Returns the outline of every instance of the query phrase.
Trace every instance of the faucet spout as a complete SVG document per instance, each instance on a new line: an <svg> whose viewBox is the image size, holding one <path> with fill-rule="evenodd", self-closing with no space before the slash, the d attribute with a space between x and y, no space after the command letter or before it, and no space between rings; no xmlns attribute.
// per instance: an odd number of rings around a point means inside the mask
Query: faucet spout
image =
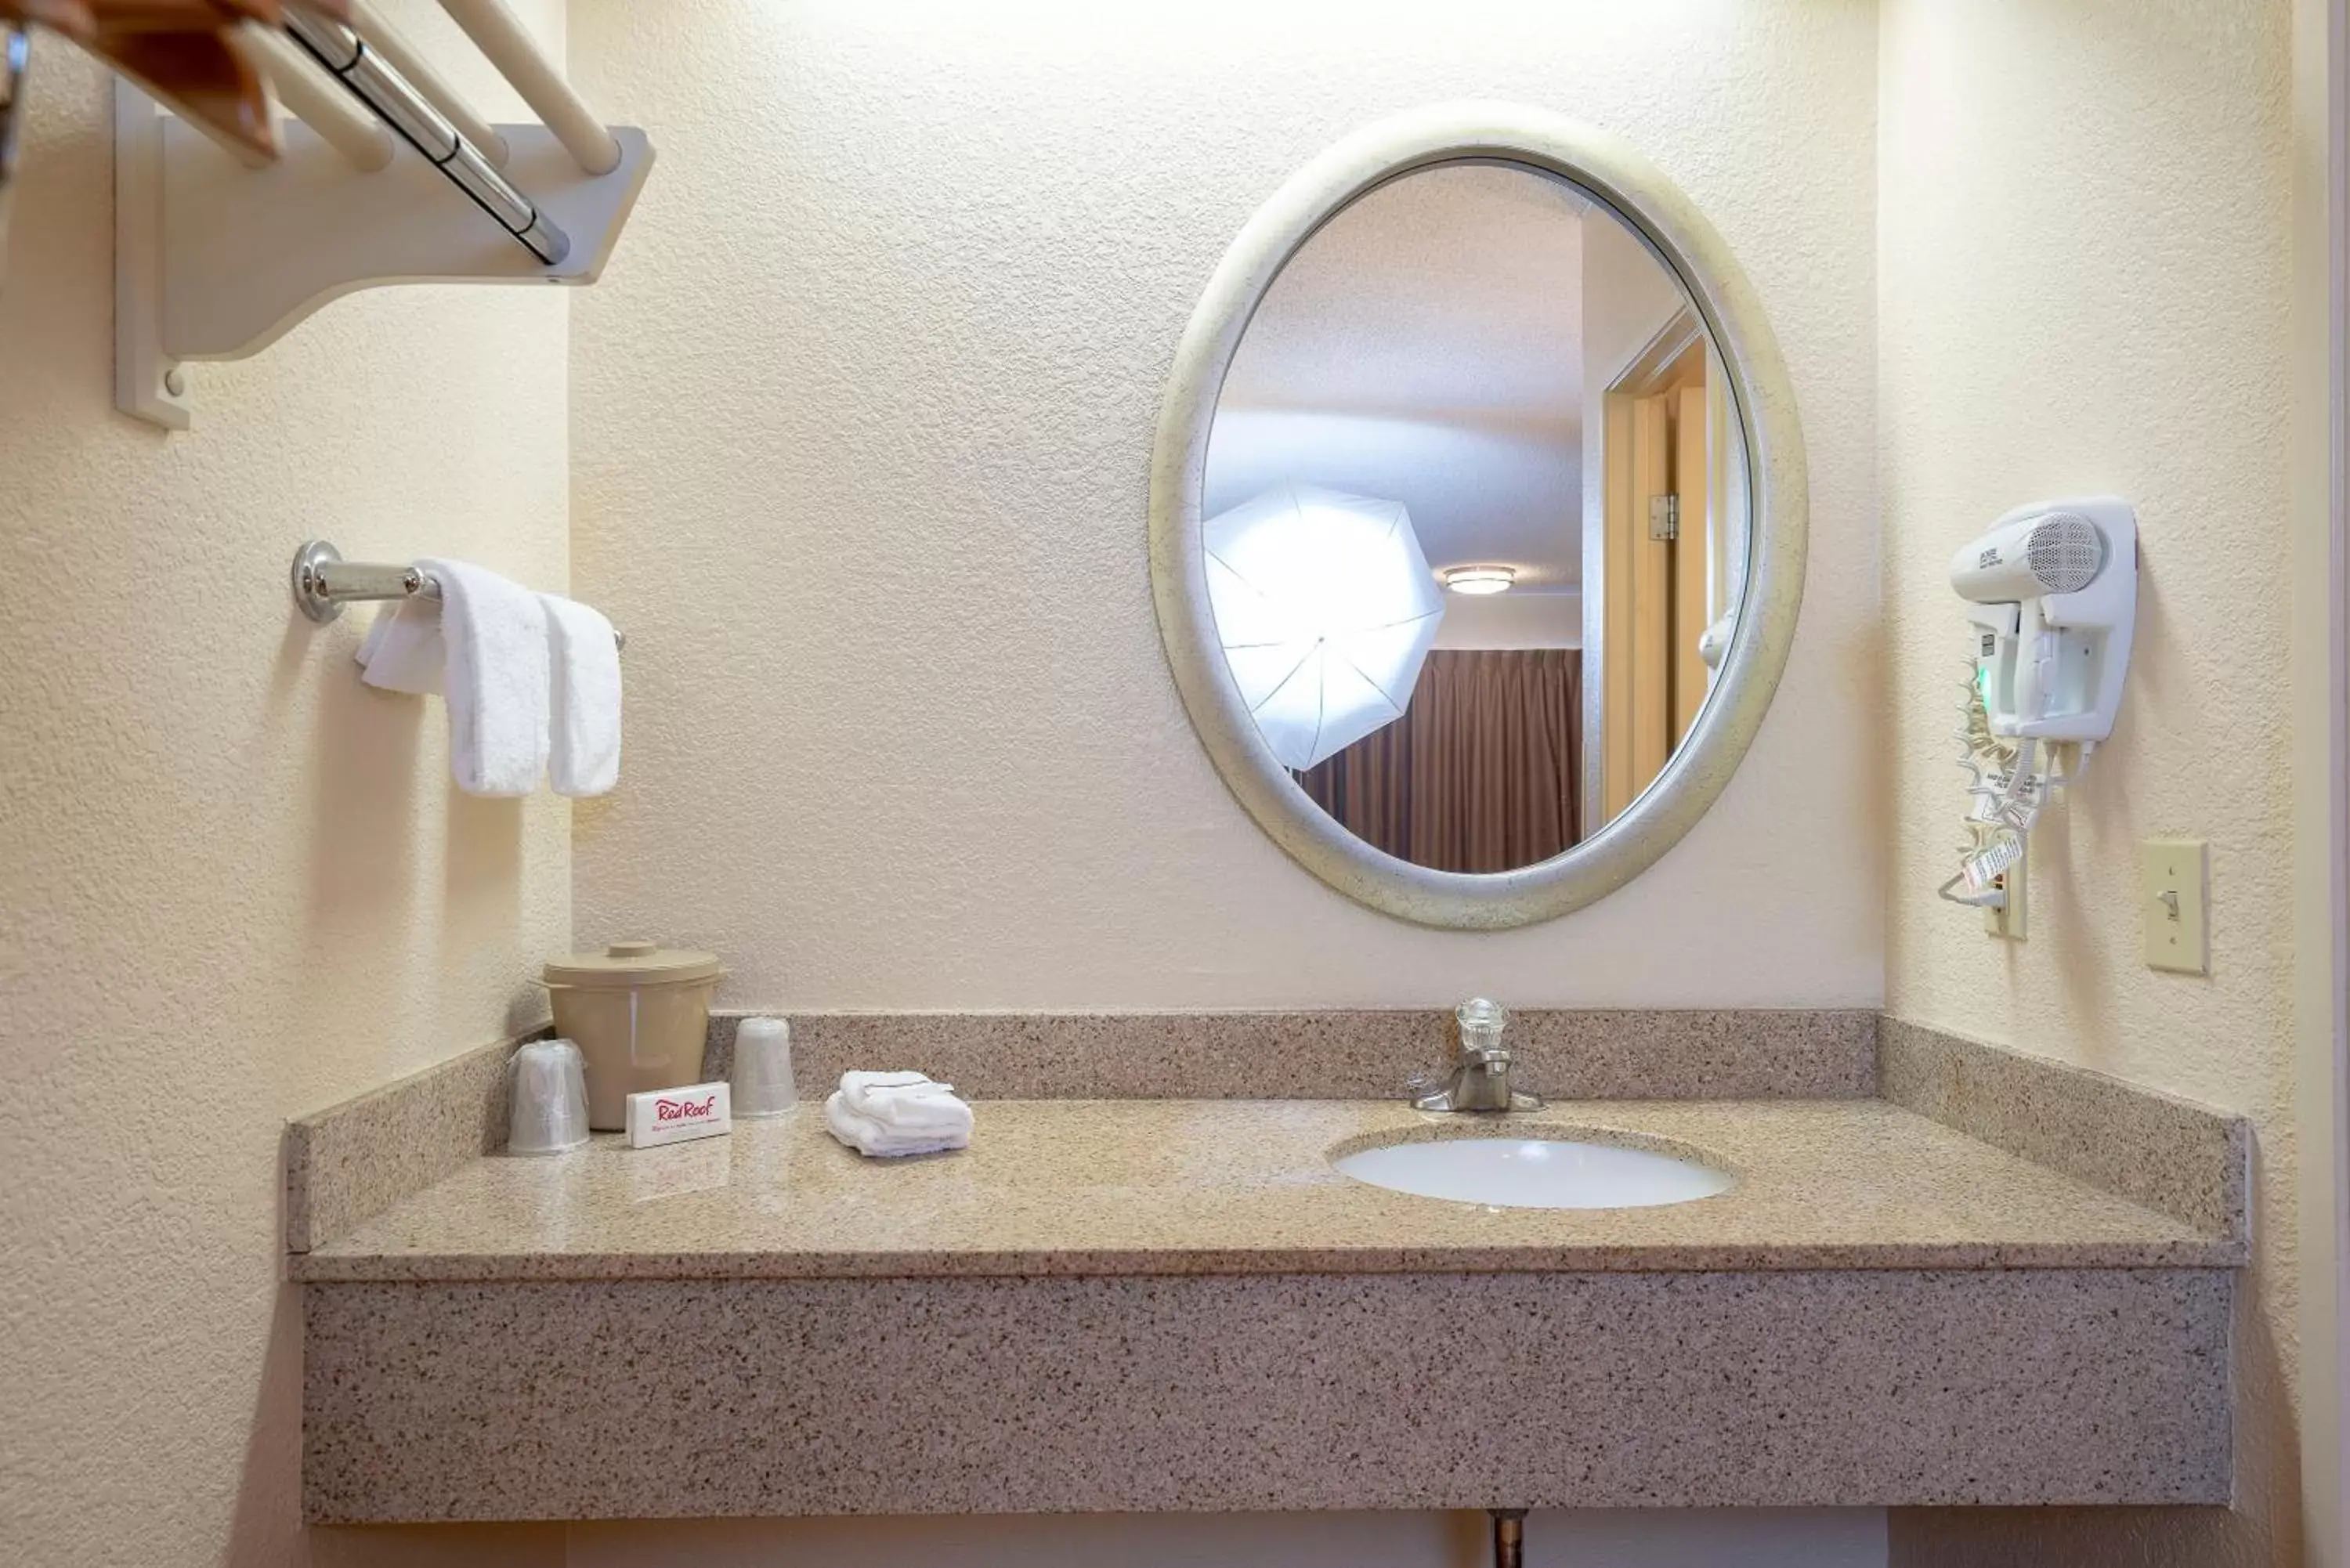
<svg viewBox="0 0 2350 1568"><path fill-rule="evenodd" d="M1498 1003L1481 998L1463 1002L1456 1012L1461 1056L1442 1089L1414 1098L1415 1108L1428 1112L1498 1112L1539 1110L1544 1101L1532 1092L1513 1088L1511 1073L1514 1054L1501 1043L1509 1015Z"/></svg>

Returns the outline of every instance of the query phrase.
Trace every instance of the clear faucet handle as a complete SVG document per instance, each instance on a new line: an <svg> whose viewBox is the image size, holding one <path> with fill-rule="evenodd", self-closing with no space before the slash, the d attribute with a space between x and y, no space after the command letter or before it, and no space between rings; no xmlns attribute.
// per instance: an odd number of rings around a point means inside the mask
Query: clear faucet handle
<svg viewBox="0 0 2350 1568"><path fill-rule="evenodd" d="M1474 998L1461 1003L1455 1013L1462 1052L1482 1054L1498 1049L1501 1036L1509 1020L1507 1010L1489 999Z"/></svg>

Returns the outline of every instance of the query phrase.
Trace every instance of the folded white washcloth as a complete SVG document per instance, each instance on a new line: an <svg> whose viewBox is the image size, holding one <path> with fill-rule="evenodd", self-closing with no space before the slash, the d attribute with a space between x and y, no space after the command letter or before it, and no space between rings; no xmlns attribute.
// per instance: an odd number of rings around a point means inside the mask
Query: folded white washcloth
<svg viewBox="0 0 2350 1568"><path fill-rule="evenodd" d="M427 558L417 565L441 585L442 604L439 628L445 649L444 691L450 720L452 773L458 786L469 794L495 796L526 795L535 789L549 756L550 659L546 614L536 594L484 568L461 562Z"/></svg>
<svg viewBox="0 0 2350 1568"><path fill-rule="evenodd" d="M825 1104L826 1125L837 1140L867 1157L886 1158L933 1153L967 1147L970 1141L970 1128L909 1131L892 1128L849 1107L841 1090L833 1092Z"/></svg>
<svg viewBox="0 0 2350 1568"><path fill-rule="evenodd" d="M616 638L610 622L599 612L565 597L541 594L549 636L551 679L551 746L548 766L549 780L556 794L579 798L608 793L618 782L620 751L621 672Z"/></svg>
<svg viewBox="0 0 2350 1568"><path fill-rule="evenodd" d="M848 1109L899 1134L931 1136L958 1134L967 1137L972 1124L971 1107L954 1095L952 1085L935 1081L918 1072L847 1072L843 1074L838 1090Z"/></svg>
<svg viewBox="0 0 2350 1568"><path fill-rule="evenodd" d="M356 653L364 682L387 691L438 696L443 691L447 651L441 633L439 607L427 601L410 599L380 607L372 626Z"/></svg>

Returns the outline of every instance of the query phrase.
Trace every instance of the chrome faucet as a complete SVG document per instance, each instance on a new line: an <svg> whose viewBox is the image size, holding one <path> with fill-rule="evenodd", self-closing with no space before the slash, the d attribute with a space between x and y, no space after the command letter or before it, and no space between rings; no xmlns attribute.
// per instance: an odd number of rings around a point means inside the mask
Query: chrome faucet
<svg viewBox="0 0 2350 1568"><path fill-rule="evenodd" d="M1427 1112L1495 1112L1540 1110L1544 1103L1538 1095L1512 1088L1511 1069L1514 1055L1502 1044L1502 1033L1509 1019L1505 1009L1487 999L1471 999L1456 1009L1461 1057L1442 1089L1413 1098L1414 1108Z"/></svg>

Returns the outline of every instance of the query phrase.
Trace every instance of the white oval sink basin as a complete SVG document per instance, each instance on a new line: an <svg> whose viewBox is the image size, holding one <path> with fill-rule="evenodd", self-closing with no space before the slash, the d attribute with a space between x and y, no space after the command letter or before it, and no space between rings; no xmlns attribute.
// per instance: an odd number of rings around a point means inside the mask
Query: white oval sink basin
<svg viewBox="0 0 2350 1568"><path fill-rule="evenodd" d="M1333 1162L1341 1174L1375 1186L1419 1196L1501 1207L1551 1209L1611 1209L1669 1205L1707 1198L1727 1190L1735 1181L1731 1174L1669 1154L1593 1142L1517 1137L1472 1137L1382 1145L1342 1156Z"/></svg>

